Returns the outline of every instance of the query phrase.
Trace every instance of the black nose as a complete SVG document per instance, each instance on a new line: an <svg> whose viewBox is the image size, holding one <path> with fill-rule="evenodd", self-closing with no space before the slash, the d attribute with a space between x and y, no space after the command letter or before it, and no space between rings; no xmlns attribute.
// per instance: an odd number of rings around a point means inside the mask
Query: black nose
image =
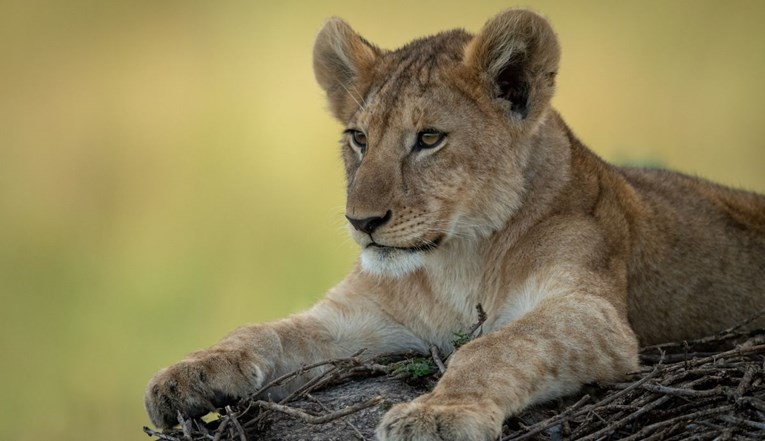
<svg viewBox="0 0 765 441"><path fill-rule="evenodd" d="M360 219L356 219L346 216L348 220L356 230L361 231L368 234L372 234L377 228L383 225L388 222L392 215L392 211L388 210L383 217L371 217Z"/></svg>

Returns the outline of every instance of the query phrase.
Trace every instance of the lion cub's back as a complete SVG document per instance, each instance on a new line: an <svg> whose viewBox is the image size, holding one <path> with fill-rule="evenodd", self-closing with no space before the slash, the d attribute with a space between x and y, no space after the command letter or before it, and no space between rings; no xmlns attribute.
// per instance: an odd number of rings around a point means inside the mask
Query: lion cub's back
<svg viewBox="0 0 765 441"><path fill-rule="evenodd" d="M668 171L626 168L620 171L637 194L639 201L633 227L636 233L629 271L630 319L642 343L650 343L696 337L723 329L744 319L765 308L765 196L728 188L700 179ZM765 319L757 324L765 326Z"/></svg>

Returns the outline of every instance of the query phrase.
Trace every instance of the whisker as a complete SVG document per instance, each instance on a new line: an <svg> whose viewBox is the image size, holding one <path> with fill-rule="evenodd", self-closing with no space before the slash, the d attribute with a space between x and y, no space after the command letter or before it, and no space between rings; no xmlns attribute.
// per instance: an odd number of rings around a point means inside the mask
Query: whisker
<svg viewBox="0 0 765 441"><path fill-rule="evenodd" d="M346 92L363 111L366 107L366 103L363 98L359 94L359 98L360 98L362 102L359 102L359 101L349 89L341 82L340 84Z"/></svg>

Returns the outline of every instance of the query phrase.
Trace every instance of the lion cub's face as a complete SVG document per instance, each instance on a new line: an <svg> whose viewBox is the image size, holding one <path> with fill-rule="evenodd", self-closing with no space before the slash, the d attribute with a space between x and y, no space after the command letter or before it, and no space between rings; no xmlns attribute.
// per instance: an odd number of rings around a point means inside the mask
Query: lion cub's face
<svg viewBox="0 0 765 441"><path fill-rule="evenodd" d="M531 105L530 82L524 65L497 66L494 53L483 34L475 38L462 31L451 31L413 42L394 52L382 51L366 42L341 21L335 19L328 22L318 37L314 51L314 67L318 81L327 92L333 113L346 127L341 143L347 178L347 198L346 215L352 228L352 235L362 248L361 261L363 269L373 273L401 276L422 267L431 255L458 242L485 236L502 226L519 206L524 190L524 168L529 154L524 142L545 110L549 95L542 105ZM492 69L502 71L488 76ZM523 50L529 53L529 41Z"/></svg>

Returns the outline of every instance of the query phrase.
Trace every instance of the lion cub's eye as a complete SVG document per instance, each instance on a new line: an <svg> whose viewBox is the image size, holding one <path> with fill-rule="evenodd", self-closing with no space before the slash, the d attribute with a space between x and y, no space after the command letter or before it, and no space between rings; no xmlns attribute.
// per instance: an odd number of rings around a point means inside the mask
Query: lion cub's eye
<svg viewBox="0 0 765 441"><path fill-rule="evenodd" d="M418 133L417 139L415 147L416 150L423 149L431 149L436 147L440 145L446 137L445 133L430 129L423 131Z"/></svg>
<svg viewBox="0 0 765 441"><path fill-rule="evenodd" d="M345 131L351 135L351 145L358 150L363 154L366 148L367 144L367 139L366 135L362 131L350 129Z"/></svg>

